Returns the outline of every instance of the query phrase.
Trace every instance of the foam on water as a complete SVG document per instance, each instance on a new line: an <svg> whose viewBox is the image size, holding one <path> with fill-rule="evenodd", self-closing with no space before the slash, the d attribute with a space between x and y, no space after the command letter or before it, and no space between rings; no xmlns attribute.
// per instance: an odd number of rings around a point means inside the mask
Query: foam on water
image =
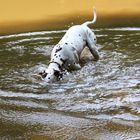
<svg viewBox="0 0 140 140"><path fill-rule="evenodd" d="M108 29L106 30L119 31L140 31L140 28L138 27L126 27L122 28L116 28Z"/></svg>

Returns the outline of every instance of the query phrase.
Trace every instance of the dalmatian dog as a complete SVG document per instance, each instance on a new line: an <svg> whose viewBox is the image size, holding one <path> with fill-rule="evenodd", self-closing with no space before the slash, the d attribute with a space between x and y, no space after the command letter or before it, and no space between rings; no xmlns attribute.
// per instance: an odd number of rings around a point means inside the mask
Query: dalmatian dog
<svg viewBox="0 0 140 140"><path fill-rule="evenodd" d="M96 61L99 60L99 55L96 44L96 37L95 35L88 26L88 25L92 24L96 22L96 10L94 7L93 14L94 16L92 21L88 21L80 25L76 25L69 28L63 37L59 42L57 45L55 45L52 51L51 55L51 59L48 67L44 72L40 72L39 75L41 75L42 79L46 81L47 82L51 82L56 81L61 79L63 75L63 70L79 70L81 67L79 63L81 53L86 46L88 47L91 53Z"/></svg>

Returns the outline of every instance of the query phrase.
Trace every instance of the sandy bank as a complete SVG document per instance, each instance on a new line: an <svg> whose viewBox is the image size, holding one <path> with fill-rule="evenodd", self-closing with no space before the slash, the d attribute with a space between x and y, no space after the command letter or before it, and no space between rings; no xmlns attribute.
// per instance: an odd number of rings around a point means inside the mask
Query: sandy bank
<svg viewBox="0 0 140 140"><path fill-rule="evenodd" d="M51 18L39 20L28 21L24 21L6 22L0 23L0 35L11 34L15 33L28 32L36 31L51 30L67 29L71 26L76 24L80 24L86 21L87 20L91 20L92 18L92 14L88 14L88 15L84 13L84 14L77 13L75 14L67 15L53 16ZM98 14L97 22L91 27L94 28L100 28L117 27L140 27L140 14L110 14L106 15L102 14Z"/></svg>

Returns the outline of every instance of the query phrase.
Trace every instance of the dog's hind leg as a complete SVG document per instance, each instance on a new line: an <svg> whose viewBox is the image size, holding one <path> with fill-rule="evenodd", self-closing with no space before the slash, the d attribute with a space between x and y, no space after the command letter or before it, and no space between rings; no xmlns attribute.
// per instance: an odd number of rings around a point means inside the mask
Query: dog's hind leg
<svg viewBox="0 0 140 140"><path fill-rule="evenodd" d="M89 49L91 53L97 62L99 59L99 55L96 45L96 38L92 31L88 30L87 37L87 46Z"/></svg>

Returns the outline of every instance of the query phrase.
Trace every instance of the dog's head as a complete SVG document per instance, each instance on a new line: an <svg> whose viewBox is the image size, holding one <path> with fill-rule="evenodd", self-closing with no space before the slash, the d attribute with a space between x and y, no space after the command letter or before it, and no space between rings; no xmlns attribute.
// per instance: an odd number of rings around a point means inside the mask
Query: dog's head
<svg viewBox="0 0 140 140"><path fill-rule="evenodd" d="M47 70L39 73L39 76L40 74L42 78L47 82L51 82L58 81L62 79L63 73L60 71L53 69L49 70L51 69L47 69Z"/></svg>

